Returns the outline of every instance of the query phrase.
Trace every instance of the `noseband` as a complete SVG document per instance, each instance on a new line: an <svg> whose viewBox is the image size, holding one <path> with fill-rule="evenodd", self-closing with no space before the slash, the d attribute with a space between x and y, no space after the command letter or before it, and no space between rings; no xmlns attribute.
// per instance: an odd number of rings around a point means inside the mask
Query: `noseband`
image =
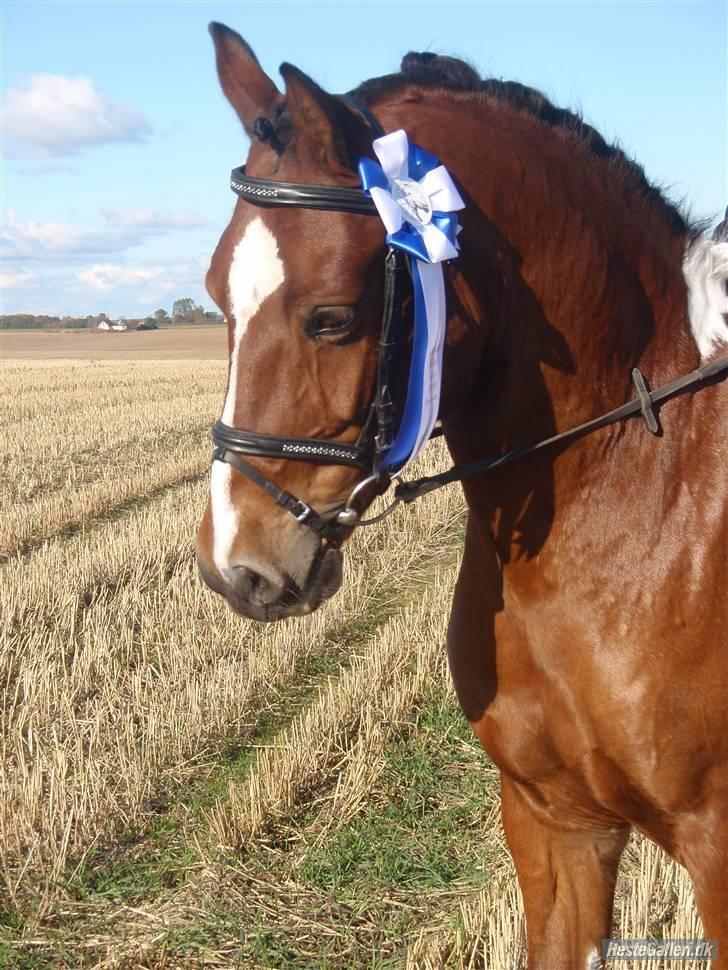
<svg viewBox="0 0 728 970"><path fill-rule="evenodd" d="M359 524L363 508L389 487L392 477L378 467L394 438L394 408L391 391L397 333L401 330L403 292L407 263L402 252L391 247L386 251L383 312L378 354L376 391L360 434L355 444L312 438L293 438L242 430L218 421L212 427L213 461L227 462L264 491L282 508L315 533L323 544L337 548L353 526ZM356 485L345 504L332 519L324 519L307 503L277 486L241 456L290 460L321 464L334 464L357 468L365 473L365 478ZM373 200L361 189L282 182L248 176L242 166L232 170L230 184L234 192L248 202L261 207L294 207L378 216ZM385 133L369 110L347 98L343 99L369 123L375 138Z"/></svg>

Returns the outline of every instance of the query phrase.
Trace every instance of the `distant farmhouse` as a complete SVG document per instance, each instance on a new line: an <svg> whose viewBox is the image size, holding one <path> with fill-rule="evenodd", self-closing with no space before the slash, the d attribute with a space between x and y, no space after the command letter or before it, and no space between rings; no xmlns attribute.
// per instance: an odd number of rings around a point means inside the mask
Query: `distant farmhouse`
<svg viewBox="0 0 728 970"><path fill-rule="evenodd" d="M131 330L157 329L156 322L152 321L152 327L148 321L133 319L135 320L121 318L115 321L111 321L104 319L99 322L97 326L97 330L104 331L112 331L121 332Z"/></svg>

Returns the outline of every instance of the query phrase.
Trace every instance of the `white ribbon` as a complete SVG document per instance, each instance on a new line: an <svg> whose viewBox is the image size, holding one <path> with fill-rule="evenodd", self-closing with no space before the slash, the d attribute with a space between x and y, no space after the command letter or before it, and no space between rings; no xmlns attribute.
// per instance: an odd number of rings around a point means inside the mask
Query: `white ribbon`
<svg viewBox="0 0 728 970"><path fill-rule="evenodd" d="M428 332L427 350L423 380L422 406L419 431L408 462L412 461L427 443L438 416L442 378L442 363L447 320L446 311L446 302L442 267L436 264L429 264L419 261L417 265L417 270L420 276L427 314Z"/></svg>
<svg viewBox="0 0 728 970"><path fill-rule="evenodd" d="M399 130L375 140L373 147L385 175L390 183L390 191L372 186L370 193L388 233L397 233L405 220L416 226L423 239L430 262L436 263L457 257L457 249L442 231L429 221L422 225L407 217L407 212L394 197L392 187L396 180L416 186L429 203L430 211L451 212L464 208L464 204L446 168L441 165L427 173L417 182L408 178L408 166L409 146L406 132Z"/></svg>

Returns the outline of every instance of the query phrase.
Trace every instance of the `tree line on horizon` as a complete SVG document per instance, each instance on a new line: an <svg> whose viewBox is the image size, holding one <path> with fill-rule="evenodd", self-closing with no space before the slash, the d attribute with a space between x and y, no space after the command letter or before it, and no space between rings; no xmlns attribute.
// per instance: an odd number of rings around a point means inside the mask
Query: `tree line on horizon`
<svg viewBox="0 0 728 970"><path fill-rule="evenodd" d="M23 330L44 329L96 329L102 321L123 320L129 325L146 324L145 329L152 329L179 324L219 324L224 322L224 316L216 311L207 311L191 298L181 298L173 302L171 316L165 308L159 308L150 316L138 318L111 318L104 312L94 315L80 317L22 313L0 315L0 329L19 329Z"/></svg>

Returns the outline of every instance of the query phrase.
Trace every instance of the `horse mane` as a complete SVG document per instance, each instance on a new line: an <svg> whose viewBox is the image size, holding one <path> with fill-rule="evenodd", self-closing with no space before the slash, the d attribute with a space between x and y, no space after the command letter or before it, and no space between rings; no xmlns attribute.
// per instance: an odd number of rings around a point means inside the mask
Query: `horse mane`
<svg viewBox="0 0 728 970"><path fill-rule="evenodd" d="M591 155L604 160L621 174L665 220L672 231L694 235L703 231L704 225L693 224L677 205L667 199L660 188L648 180L642 167L617 146L609 143L576 112L557 107L539 90L517 82L493 78L483 79L473 67L461 59L427 52L410 52L402 59L400 72L367 80L349 94L367 103L396 94L413 85L448 95L458 99L493 100L528 115L544 125L561 131L577 139Z"/></svg>

